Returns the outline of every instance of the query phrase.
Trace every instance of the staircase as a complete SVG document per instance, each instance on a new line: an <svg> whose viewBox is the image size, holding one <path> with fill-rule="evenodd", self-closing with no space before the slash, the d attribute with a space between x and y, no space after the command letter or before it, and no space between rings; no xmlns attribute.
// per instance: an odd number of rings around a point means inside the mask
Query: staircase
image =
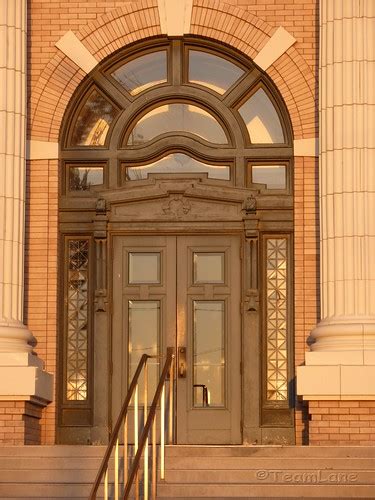
<svg viewBox="0 0 375 500"><path fill-rule="evenodd" d="M319 499L338 498L348 498L375 499L375 447L277 447L205 446L166 446L166 479L158 484L158 498L181 500L191 498L210 500L224 498L228 499L265 498L315 498ZM30 498L48 500L67 498L72 500L87 499L93 481L105 451L105 446L31 446L15 447L0 447L0 498L4 500Z"/></svg>

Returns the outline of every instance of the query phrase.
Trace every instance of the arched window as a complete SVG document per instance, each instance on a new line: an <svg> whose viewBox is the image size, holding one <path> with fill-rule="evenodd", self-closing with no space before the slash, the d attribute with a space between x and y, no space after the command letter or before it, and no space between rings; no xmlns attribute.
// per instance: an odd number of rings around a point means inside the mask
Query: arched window
<svg viewBox="0 0 375 500"><path fill-rule="evenodd" d="M291 124L284 102L271 80L245 56L222 45L196 38L149 40L120 51L99 65L81 84L67 110L61 135L60 229L65 241L63 328L62 353L62 379L60 392L61 426L90 425L95 417L93 394L96 378L93 361L94 345L107 345L94 334L98 311L106 311L106 301L116 301L115 285L109 276L112 264L108 257L117 234L152 234L156 242L167 233L178 239L180 234L236 233L238 237L231 250L212 235L212 251L193 250L190 278L193 287L206 283L205 300L210 297L210 310L204 300L196 300L190 312L195 321L215 310L217 325L223 324L228 307L225 294L214 300L212 291L221 286L232 296L228 283L233 279L239 288L233 293L244 315L241 350L248 353L251 335L257 335L262 379L258 385L259 425L290 426L292 421L288 390L292 374L289 350L291 326L291 268L293 189L292 177L293 157ZM163 251L137 249L137 238L129 236L127 241L130 246L125 272L142 275L141 282L129 278L127 288L143 283L142 299L133 295L127 306L129 337L138 335L134 325L143 323L142 317L162 318L163 312L159 300L148 299L147 286L159 286L164 278ZM215 390L211 388L212 405L225 406L228 379L222 366ZM237 243L241 248L242 261L237 279L230 278L226 267ZM217 326L217 344L223 360L229 351L223 326ZM153 331L153 352L160 352L163 346L161 322ZM193 376L196 388L202 386L203 369L196 363ZM178 186L190 178L191 199L180 193ZM127 373L131 372L138 356L129 348ZM256 375L250 363L244 366L247 380ZM258 334L249 331L255 324L249 313L258 315ZM204 360L193 345L192 358ZM147 223L153 213L161 215L151 223ZM194 215L194 201L199 199L198 212ZM135 208L128 209L133 198L138 200ZM199 394L195 392L191 404L194 408ZM105 202L112 204L110 214L105 209ZM130 267L142 262L141 270ZM153 278L147 282L148 268ZM164 200L159 208L156 200Z"/></svg>

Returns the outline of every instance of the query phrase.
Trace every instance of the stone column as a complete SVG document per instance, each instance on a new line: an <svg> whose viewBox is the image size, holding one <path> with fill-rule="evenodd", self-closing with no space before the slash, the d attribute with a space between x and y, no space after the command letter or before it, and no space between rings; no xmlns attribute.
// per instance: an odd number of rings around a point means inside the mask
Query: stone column
<svg viewBox="0 0 375 500"><path fill-rule="evenodd" d="M42 371L42 362L32 351L30 342L34 337L23 323L25 202L26 98L26 66L27 50L26 27L27 19L26 12L27 0L0 0L0 7L0 399L7 400L37 397L46 400L51 400L51 376Z"/></svg>
<svg viewBox="0 0 375 500"><path fill-rule="evenodd" d="M321 287L321 321L311 334L313 342L310 352L306 353L306 366L298 368L297 377L298 393L306 399L375 399L375 143L375 0L320 0L320 156L319 161L320 175Z"/></svg>

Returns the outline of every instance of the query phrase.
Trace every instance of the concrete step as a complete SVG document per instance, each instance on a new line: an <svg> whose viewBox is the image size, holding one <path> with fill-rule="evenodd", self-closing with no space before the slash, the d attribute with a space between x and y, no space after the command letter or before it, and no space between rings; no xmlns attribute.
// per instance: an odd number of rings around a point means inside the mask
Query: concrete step
<svg viewBox="0 0 375 500"><path fill-rule="evenodd" d="M160 497L181 499L186 498L351 498L375 498L375 447L285 447L281 446L269 447L245 447L231 446L227 447L209 446L168 446L166 452L166 466L165 481L160 482L158 493Z"/></svg>

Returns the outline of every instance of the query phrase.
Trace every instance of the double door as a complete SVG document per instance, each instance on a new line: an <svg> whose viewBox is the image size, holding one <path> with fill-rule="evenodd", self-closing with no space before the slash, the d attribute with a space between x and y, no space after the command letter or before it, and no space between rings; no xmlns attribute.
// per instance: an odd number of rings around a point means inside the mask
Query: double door
<svg viewBox="0 0 375 500"><path fill-rule="evenodd" d="M178 444L233 444L241 442L241 374L241 318L240 314L241 282L240 239L235 235L169 236L114 236L113 291L113 342L112 357L113 369L112 388L113 414L117 414L132 376L142 354L161 356L165 354L167 347L174 347L177 353L176 390L176 435ZM149 381L151 394L156 387L162 365L156 358L149 368Z"/></svg>

